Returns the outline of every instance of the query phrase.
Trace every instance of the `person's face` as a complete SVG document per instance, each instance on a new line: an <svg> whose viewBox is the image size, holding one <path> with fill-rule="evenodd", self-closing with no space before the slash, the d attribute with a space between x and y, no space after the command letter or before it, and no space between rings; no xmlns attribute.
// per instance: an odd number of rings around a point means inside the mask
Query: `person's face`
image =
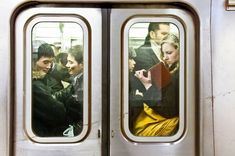
<svg viewBox="0 0 235 156"><path fill-rule="evenodd" d="M68 69L69 74L72 75L76 75L82 72L83 68L83 64L82 63L78 63L75 59L74 56L73 56L70 54L68 54L67 61L68 61L66 65L66 66Z"/></svg>
<svg viewBox="0 0 235 156"><path fill-rule="evenodd" d="M36 63L36 69L37 71L41 71L45 73L49 73L48 72L50 69L52 65L53 61L54 58L52 57L46 57L42 56Z"/></svg>
<svg viewBox="0 0 235 156"><path fill-rule="evenodd" d="M154 31L151 31L150 34L151 39L155 41L156 43L160 44L160 43L164 37L168 35L170 31L170 26L165 24L160 24L159 27L159 29Z"/></svg>
<svg viewBox="0 0 235 156"><path fill-rule="evenodd" d="M172 44L168 43L164 43L165 44L162 44L163 60L170 66L175 63L179 61L179 53L178 49L175 48Z"/></svg>
<svg viewBox="0 0 235 156"><path fill-rule="evenodd" d="M128 63L129 67L129 71L132 72L133 72L133 70L135 66L136 62L135 63L134 59L129 59Z"/></svg>

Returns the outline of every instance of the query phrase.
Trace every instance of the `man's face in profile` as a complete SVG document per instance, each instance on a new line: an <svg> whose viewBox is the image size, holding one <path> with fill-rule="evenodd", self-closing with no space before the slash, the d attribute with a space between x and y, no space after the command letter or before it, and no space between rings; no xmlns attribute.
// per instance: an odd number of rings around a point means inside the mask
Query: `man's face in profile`
<svg viewBox="0 0 235 156"><path fill-rule="evenodd" d="M169 34L170 30L170 26L165 24L160 24L159 27L159 29L154 31L152 31L151 39L153 40L158 44L160 44L163 38Z"/></svg>
<svg viewBox="0 0 235 156"><path fill-rule="evenodd" d="M41 71L45 73L49 73L48 72L50 69L54 58L52 57L46 57L42 56L36 63L36 70L41 72Z"/></svg>

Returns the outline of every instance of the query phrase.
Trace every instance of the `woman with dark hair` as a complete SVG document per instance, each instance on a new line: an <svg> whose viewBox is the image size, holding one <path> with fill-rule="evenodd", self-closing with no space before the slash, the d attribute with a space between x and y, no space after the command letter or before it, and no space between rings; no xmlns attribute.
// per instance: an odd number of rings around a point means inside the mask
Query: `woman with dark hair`
<svg viewBox="0 0 235 156"><path fill-rule="evenodd" d="M73 128L74 135L75 135L79 134L82 130L83 126L83 50L82 46L78 45L75 46L69 49L69 50L67 58L67 62L66 66L71 77L72 81L71 86L72 84L73 91L74 91L69 98L64 101L68 109L67 108L67 112L69 119L70 124Z"/></svg>
<svg viewBox="0 0 235 156"><path fill-rule="evenodd" d="M128 61L129 77L129 128L132 133L133 129L133 123L136 119L137 115L139 114L142 109L141 105L143 101L142 102L143 94L138 88L141 84L142 88L143 86L139 80L134 74L133 68L134 69L136 62L135 64L134 58L136 57L136 53L134 49L133 48L129 48L128 50L129 57Z"/></svg>
<svg viewBox="0 0 235 156"><path fill-rule="evenodd" d="M44 80L46 75L51 68L52 63L54 58L54 54L49 44L44 44L39 47L38 55L34 59L32 75L33 80L32 83L32 127L33 131L37 136L44 137L67 136L71 137L76 135L80 133L82 129L82 125L83 117L82 112L83 91L83 80L82 75L83 67L82 63L83 57L83 52L81 48L79 50L75 49L70 49L74 52L70 52L67 65L69 72L73 77L74 82L66 88L59 91L54 92L50 87L48 87ZM81 62L75 62L76 65L74 65L74 57Z"/></svg>

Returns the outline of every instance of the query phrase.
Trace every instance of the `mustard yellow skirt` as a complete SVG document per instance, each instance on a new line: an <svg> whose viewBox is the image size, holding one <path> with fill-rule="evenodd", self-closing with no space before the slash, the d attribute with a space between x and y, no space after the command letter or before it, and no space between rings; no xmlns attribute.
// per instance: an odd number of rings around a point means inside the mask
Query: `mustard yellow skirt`
<svg viewBox="0 0 235 156"><path fill-rule="evenodd" d="M144 108L137 118L137 119L134 123L134 135L139 136L170 136L174 134L175 134L178 129L179 117L175 117L171 118L168 119L163 117L157 113L146 104L144 102Z"/></svg>

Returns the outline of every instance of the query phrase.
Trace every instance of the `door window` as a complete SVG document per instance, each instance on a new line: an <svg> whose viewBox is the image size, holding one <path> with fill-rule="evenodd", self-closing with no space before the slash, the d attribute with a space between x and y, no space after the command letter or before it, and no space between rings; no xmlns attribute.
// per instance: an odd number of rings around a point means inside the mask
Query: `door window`
<svg viewBox="0 0 235 156"><path fill-rule="evenodd" d="M31 99L27 104L27 118L25 118L31 122L26 122L27 127L27 131L33 139L39 142L51 142L56 141L69 142L78 141L84 137L87 132L88 126L88 82L86 80L88 76L88 62L86 61L88 57L88 29L85 23L81 19L50 17L46 19L39 17L30 22L27 26L28 42L26 49L28 49L27 54L31 54L31 87L32 93L28 92Z"/></svg>
<svg viewBox="0 0 235 156"><path fill-rule="evenodd" d="M184 63L183 61L184 53L184 33L182 25L177 21L173 19L160 17L162 18L135 18L126 23L124 30L124 65L126 63L124 76L125 85L127 85L128 91L124 90L124 113L128 114L124 120L123 125L125 132L130 139L138 141L170 141L180 136L184 128L184 103L181 97L183 93L183 84L180 84L180 79L184 78L182 71ZM126 77L129 81L125 81Z"/></svg>

